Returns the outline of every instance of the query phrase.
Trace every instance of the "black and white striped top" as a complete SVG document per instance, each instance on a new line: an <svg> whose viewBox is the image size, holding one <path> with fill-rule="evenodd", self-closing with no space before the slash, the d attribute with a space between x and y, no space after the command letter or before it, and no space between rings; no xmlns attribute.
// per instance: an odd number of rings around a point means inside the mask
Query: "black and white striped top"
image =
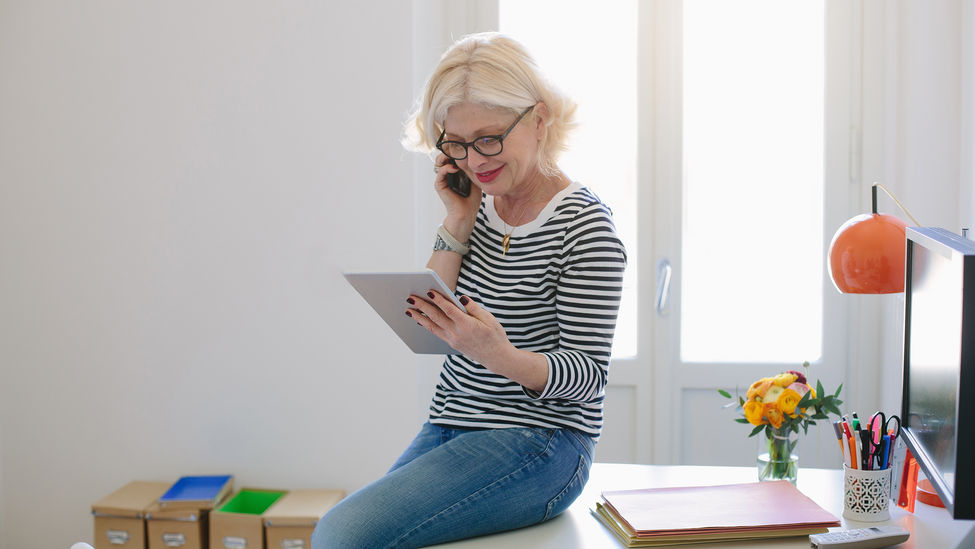
<svg viewBox="0 0 975 549"><path fill-rule="evenodd" d="M598 440L602 424L602 408L626 262L625 248L615 232L610 210L588 189L574 182L551 200L536 220L513 230L507 255L503 257L501 244L505 228L495 210L492 197L484 197L470 241L472 251L463 258L456 293L469 296L499 319L514 347L546 355L549 369L547 385L539 395L459 354L446 357L431 407L430 422L447 427L472 429L518 427L573 428Z"/></svg>

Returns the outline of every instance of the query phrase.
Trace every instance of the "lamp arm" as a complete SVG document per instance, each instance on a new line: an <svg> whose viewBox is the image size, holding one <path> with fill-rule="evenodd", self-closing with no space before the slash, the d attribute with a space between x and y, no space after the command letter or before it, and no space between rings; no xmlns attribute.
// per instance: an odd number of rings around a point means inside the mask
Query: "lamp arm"
<svg viewBox="0 0 975 549"><path fill-rule="evenodd" d="M877 191L878 187L884 190L905 213L913 221L916 226L921 227L921 225L907 210L903 205L886 187L879 183L874 183L872 187L872 213L878 214L878 196Z"/></svg>

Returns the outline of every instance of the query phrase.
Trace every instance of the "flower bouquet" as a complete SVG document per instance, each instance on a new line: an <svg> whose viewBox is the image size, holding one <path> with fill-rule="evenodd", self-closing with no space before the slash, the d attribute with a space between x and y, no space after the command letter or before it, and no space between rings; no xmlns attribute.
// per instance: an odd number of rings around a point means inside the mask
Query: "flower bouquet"
<svg viewBox="0 0 975 549"><path fill-rule="evenodd" d="M745 416L734 420L740 423L748 423L755 426L749 437L755 436L764 431L766 452L759 456L759 480L770 480L787 479L794 483L797 475L797 459L793 454L801 425L804 434L808 432L809 425L816 425L816 420L828 419L830 413L842 415L838 407L842 402L838 397L842 388L842 383L833 395L822 396L825 392L819 380L814 390L807 380L809 363L805 362L803 366L806 372L790 371L756 381L749 388L744 398L737 394L736 399L724 408L733 406ZM727 398L733 398L728 392L718 389L719 394Z"/></svg>

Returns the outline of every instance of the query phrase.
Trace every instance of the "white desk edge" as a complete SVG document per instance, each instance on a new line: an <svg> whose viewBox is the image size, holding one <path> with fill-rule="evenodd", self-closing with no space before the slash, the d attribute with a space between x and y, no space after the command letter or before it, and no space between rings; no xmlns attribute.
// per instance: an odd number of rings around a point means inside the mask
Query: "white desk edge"
<svg viewBox="0 0 975 549"><path fill-rule="evenodd" d="M513 549L522 548L582 549L623 547L616 537L590 514L590 509L600 498L601 491L626 489L731 484L757 481L757 468L738 467L665 466L597 463L593 466L586 489L570 508L560 516L539 525L512 531L440 545L436 547L463 549L482 549L504 547ZM840 520L843 526L831 530L857 529L882 524L893 524L911 531L911 538L897 549L950 549L973 528L975 521L954 521L946 510L918 502L914 514L892 505L890 520L877 523L851 521L842 517L843 505L843 472L839 470L800 468L797 486L805 494ZM807 536L749 542L722 543L720 547L779 549L807 549L811 546ZM717 547L712 544L691 547Z"/></svg>

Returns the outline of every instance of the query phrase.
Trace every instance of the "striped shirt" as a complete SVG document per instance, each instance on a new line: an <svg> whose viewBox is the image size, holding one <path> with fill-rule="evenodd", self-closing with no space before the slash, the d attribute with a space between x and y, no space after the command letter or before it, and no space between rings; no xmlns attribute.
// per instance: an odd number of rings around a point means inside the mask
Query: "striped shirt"
<svg viewBox="0 0 975 549"><path fill-rule="evenodd" d="M525 427L572 428L598 440L602 424L602 409L626 261L625 249L615 232L610 210L588 189L575 182L555 196L533 222L513 229L509 250L503 258L501 242L506 228L494 209L493 199L484 196L470 240L471 252L463 257L456 294L469 296L498 319L514 347L543 354L548 362L548 381L539 394L489 370L463 355L447 355L431 406L430 423L447 427L470 429Z"/></svg>

